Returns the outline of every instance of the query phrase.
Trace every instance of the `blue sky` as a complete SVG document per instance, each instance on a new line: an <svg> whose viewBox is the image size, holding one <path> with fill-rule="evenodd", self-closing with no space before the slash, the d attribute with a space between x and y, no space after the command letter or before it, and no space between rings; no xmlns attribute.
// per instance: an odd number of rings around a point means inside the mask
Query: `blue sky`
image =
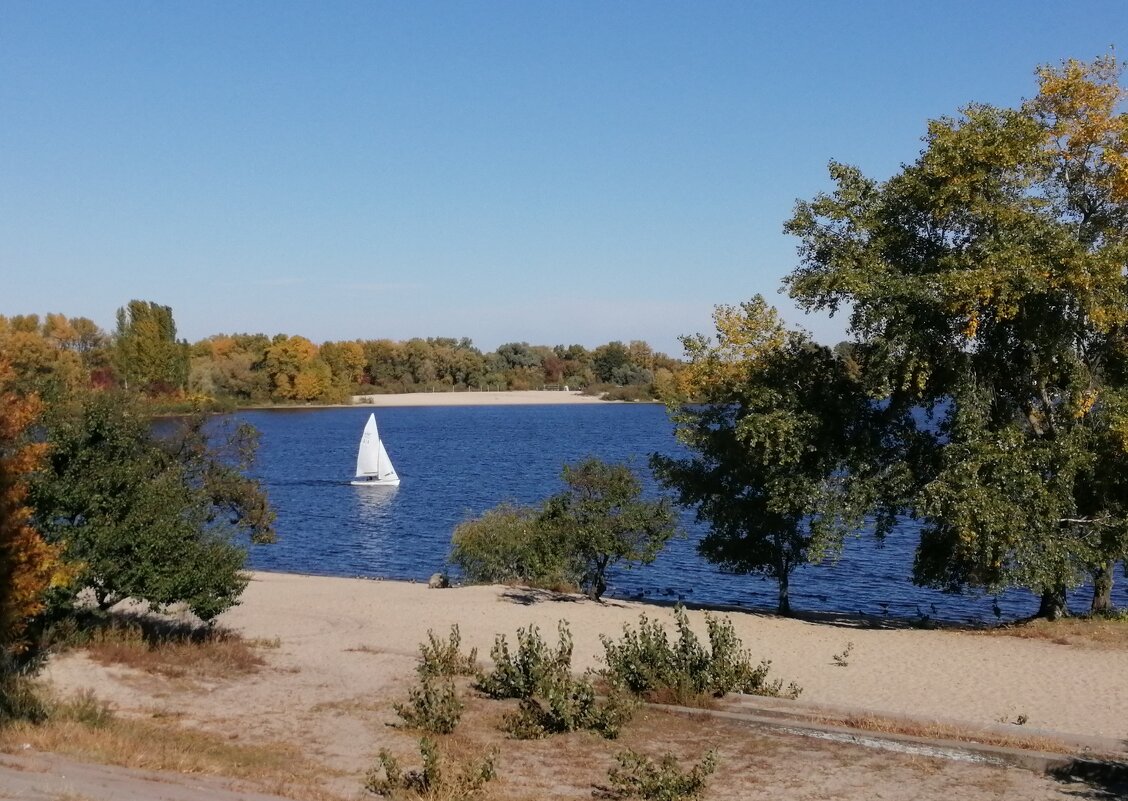
<svg viewBox="0 0 1128 801"><path fill-rule="evenodd" d="M780 230L796 201L827 189L826 164L833 157L882 179L916 157L927 119L952 113L971 100L1012 106L1033 93L1035 65L1104 54L1128 33L1128 2L547 2L204 2L0 2L0 314L59 311L111 327L115 310L133 297L172 305L181 335L193 340L218 332L301 333L315 340L469 335L483 349L519 340L541 344L646 339L658 349L680 355L677 335L709 330L712 307L761 293L825 342L842 338L843 321L801 316L777 290L796 262L795 242Z"/></svg>

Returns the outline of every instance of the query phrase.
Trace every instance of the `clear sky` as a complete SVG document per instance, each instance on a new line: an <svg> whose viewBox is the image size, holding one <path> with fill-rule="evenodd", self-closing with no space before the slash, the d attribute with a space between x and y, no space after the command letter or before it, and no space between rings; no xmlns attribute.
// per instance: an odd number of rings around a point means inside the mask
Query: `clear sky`
<svg viewBox="0 0 1128 801"><path fill-rule="evenodd" d="M678 334L710 330L711 307L762 293L824 342L842 338L843 321L802 317L777 290L796 262L795 242L780 230L795 201L828 189L826 162L836 158L883 179L917 156L926 121L975 100L1012 106L1035 92L1034 67L1069 57L1091 59L1128 39L1128 1L769 2L516 0L512 2L326 2L0 0L0 314L59 311L112 327L114 310L134 297L172 305L181 336L194 340L219 332L281 332L328 339L467 335L485 350L510 340L546 344L639 339L679 356Z"/></svg>

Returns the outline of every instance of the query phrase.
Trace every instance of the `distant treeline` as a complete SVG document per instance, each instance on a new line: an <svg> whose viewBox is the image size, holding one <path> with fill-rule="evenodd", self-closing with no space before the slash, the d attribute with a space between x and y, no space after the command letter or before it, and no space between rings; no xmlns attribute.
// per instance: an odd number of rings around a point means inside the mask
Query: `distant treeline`
<svg viewBox="0 0 1128 801"><path fill-rule="evenodd" d="M336 403L358 394L472 390L519 390L566 387L622 399L650 399L672 388L683 364L640 341L606 343L590 350L579 344L546 346L513 341L485 354L467 338L415 338L405 341L382 339L325 342L319 345L300 335L218 334L193 343L177 338L171 307L134 299L118 311L115 330L108 334L87 318L69 318L61 314L0 316L0 353L10 361L19 380L41 394L81 385L130 388L157 397L207 399L239 405L279 403Z"/></svg>

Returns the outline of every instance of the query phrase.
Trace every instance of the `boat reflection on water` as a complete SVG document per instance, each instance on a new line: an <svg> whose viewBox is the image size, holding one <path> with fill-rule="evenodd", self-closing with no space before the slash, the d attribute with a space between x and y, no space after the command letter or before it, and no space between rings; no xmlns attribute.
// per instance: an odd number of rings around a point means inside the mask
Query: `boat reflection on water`
<svg viewBox="0 0 1128 801"><path fill-rule="evenodd" d="M399 490L399 486L367 486L358 488L354 492L358 509L362 517L366 519L381 519L387 516Z"/></svg>

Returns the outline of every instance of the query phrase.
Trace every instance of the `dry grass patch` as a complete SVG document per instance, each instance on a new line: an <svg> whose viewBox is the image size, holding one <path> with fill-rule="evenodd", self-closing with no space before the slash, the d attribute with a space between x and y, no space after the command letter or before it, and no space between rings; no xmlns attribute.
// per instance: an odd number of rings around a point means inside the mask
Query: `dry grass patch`
<svg viewBox="0 0 1128 801"><path fill-rule="evenodd" d="M256 746L235 743L218 735L183 728L167 720L161 723L125 718L106 718L96 725L69 715L58 715L41 724L15 723L0 729L0 750L17 754L27 746L37 750L59 753L83 760L131 768L228 777L253 783L259 790L305 801L341 801L339 797L322 790L329 771L307 759L297 747L287 744Z"/></svg>
<svg viewBox="0 0 1128 801"><path fill-rule="evenodd" d="M1062 645L1090 647L1108 649L1128 649L1128 618L1078 617L1051 621L1040 619L994 627L982 631L987 634L997 636L1006 636L1047 641Z"/></svg>
<svg viewBox="0 0 1128 801"><path fill-rule="evenodd" d="M121 665L147 673L177 678L223 679L253 673L265 664L261 649L279 647L279 641L247 640L236 632L220 628L195 627L184 625L147 625L136 620L113 619L106 624L89 630L77 644L94 660L104 665Z"/></svg>

